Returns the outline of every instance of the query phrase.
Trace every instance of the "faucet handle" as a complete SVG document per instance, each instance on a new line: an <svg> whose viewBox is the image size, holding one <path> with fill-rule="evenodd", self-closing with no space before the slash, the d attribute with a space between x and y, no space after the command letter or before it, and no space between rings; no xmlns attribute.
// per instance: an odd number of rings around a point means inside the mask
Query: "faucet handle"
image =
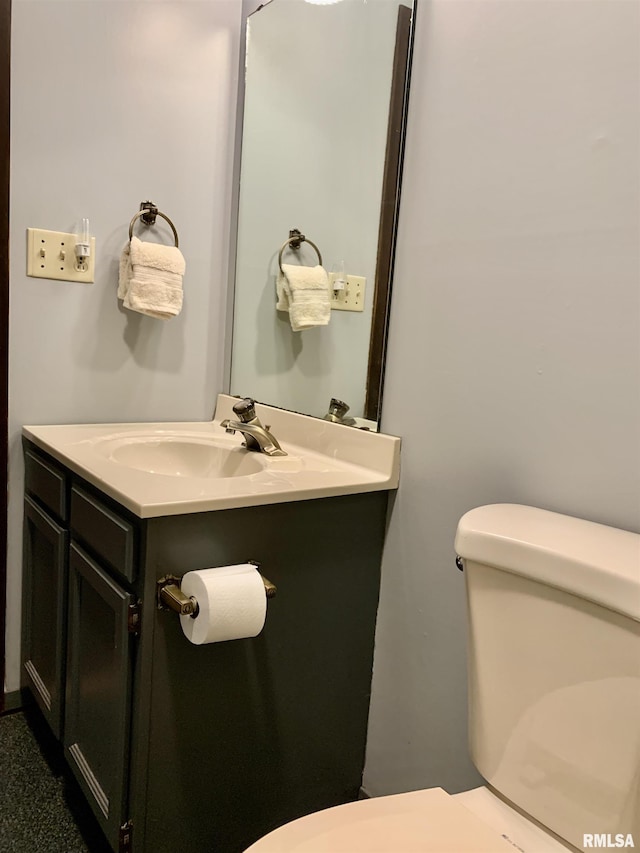
<svg viewBox="0 0 640 853"><path fill-rule="evenodd" d="M330 402L329 410L328 414L336 417L341 420L349 410L349 405L343 401L336 398L332 398Z"/></svg>
<svg viewBox="0 0 640 853"><path fill-rule="evenodd" d="M255 401L250 398L244 398L233 406L233 411L242 423L248 423L256 418L255 407Z"/></svg>

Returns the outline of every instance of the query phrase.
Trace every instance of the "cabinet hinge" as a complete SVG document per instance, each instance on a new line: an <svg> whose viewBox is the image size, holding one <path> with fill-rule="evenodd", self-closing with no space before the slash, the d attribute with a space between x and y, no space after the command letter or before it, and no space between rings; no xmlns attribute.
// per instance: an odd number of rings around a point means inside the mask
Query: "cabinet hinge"
<svg viewBox="0 0 640 853"><path fill-rule="evenodd" d="M130 819L119 828L118 847L118 853L131 853L132 847L132 840L133 822Z"/></svg>
<svg viewBox="0 0 640 853"><path fill-rule="evenodd" d="M133 603L128 606L127 624L128 632L137 635L140 633L141 621L141 602L139 601Z"/></svg>

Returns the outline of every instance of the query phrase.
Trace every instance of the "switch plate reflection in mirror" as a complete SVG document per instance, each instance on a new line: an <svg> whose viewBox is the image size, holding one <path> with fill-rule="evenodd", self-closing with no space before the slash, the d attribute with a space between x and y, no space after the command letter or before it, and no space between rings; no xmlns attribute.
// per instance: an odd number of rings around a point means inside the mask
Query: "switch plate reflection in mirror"
<svg viewBox="0 0 640 853"><path fill-rule="evenodd" d="M341 290L332 290L331 306L332 310L336 310L362 312L364 308L366 278L361 276L346 275L346 286ZM332 284L334 279L338 277L339 273L330 273L330 284Z"/></svg>

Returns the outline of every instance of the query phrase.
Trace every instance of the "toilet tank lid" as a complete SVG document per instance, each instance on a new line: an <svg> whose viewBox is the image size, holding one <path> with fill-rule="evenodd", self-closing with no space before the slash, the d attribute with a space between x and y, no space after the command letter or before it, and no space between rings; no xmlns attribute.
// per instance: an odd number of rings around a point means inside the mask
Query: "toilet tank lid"
<svg viewBox="0 0 640 853"><path fill-rule="evenodd" d="M640 621L640 535L616 528L536 508L514 504L496 504L474 508L460 519L455 540L455 550L460 557L527 577L589 600Z"/></svg>

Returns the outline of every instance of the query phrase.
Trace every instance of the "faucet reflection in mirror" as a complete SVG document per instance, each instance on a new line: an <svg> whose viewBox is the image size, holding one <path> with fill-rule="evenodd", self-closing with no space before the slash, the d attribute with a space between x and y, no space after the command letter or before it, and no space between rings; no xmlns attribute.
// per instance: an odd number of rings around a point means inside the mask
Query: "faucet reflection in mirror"
<svg viewBox="0 0 640 853"><path fill-rule="evenodd" d="M336 398L331 398L329 409L323 419L334 423L340 423L344 425L353 426L357 425L355 419L351 417L347 417L347 413L351 407L346 403Z"/></svg>
<svg viewBox="0 0 640 853"><path fill-rule="evenodd" d="M392 268L413 7L407 0L345 0L332 4L311 4L303 0L273 0L247 18L247 51L235 279L233 329L229 392L238 395L248 387L260 402L323 418L327 412L326 401L333 397L350 400L352 416L378 422ZM321 248L326 270L344 269L345 279L362 282L363 299L353 310L330 291L330 322L294 333L288 314L275 309L279 268L277 251L294 218ZM313 270L318 258L308 241L297 250L295 261Z"/></svg>

